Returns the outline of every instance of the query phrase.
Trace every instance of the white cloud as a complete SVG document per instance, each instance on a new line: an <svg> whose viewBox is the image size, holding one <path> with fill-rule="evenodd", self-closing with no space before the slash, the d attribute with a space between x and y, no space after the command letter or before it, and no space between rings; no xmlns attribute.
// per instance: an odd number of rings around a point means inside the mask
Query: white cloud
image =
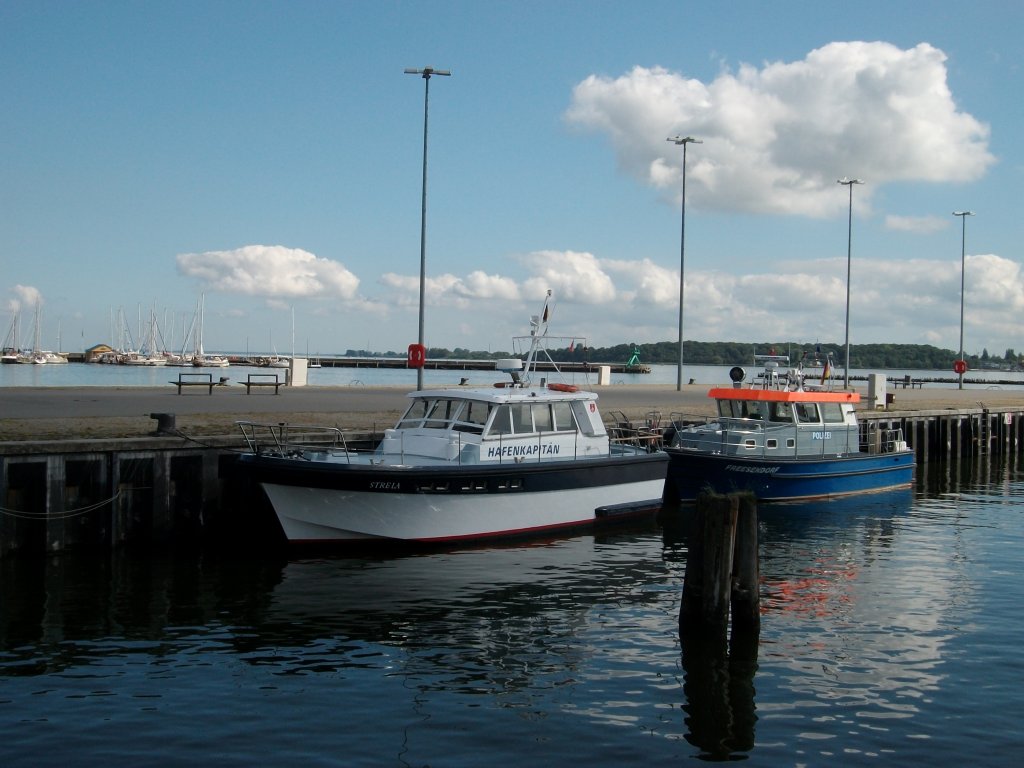
<svg viewBox="0 0 1024 768"><path fill-rule="evenodd" d="M200 280L206 288L226 292L286 300L297 298L328 297L354 300L359 283L358 278L338 262L318 257L304 250L278 246L251 245L232 250L182 254L177 256L178 269L182 274Z"/></svg>
<svg viewBox="0 0 1024 768"><path fill-rule="evenodd" d="M551 289L560 301L586 305L602 304L616 300L616 288L611 278L603 269L599 260L593 254L582 252L545 250L530 253L519 258L520 263L533 275L524 282L523 291L526 296L543 295L546 290Z"/></svg>
<svg viewBox="0 0 1024 768"><path fill-rule="evenodd" d="M835 42L810 52L803 61L769 63L760 68L743 64L736 73L725 72L707 84L658 67L638 67L615 79L591 75L575 87L566 118L571 124L608 136L620 167L644 183L677 196L681 183L681 151L665 138L682 132L704 140L702 145L691 145L687 157L687 193L696 205L719 210L827 216L847 206L847 196L837 193L836 180L846 175L862 178L868 183L856 197L855 207L868 207L873 188L894 180L967 181L978 179L996 159L988 152L988 126L957 109L946 81L945 53L924 42L906 51L884 42Z"/></svg>
<svg viewBox="0 0 1024 768"><path fill-rule="evenodd" d="M599 258L592 253L548 250L521 255L515 259L525 270L518 277L474 272L464 278L449 274L427 281L428 308L454 307L495 322L485 336L501 344L501 331L511 322L513 332L521 332L515 321L537 310L547 289L551 288L556 308L553 334L582 333L593 346L675 340L678 330L678 271L664 268L648 259L632 261ZM755 342L785 339L808 343L842 343L845 333L847 258L775 261L762 272L739 274L719 270L687 269L683 337L694 340ZM960 285L959 259L874 259L859 257L854 263L851 278L850 336L852 344L881 343L931 344L948 349L958 348ZM1017 262L994 255L969 255L966 260L965 345L969 352L980 352L985 345L1014 346L1012 339L1024 337L1024 276ZM389 274L381 282L395 292L387 304L413 310L418 306L418 277ZM459 319L451 338L480 336L479 325ZM439 316L432 313L431 328L435 328Z"/></svg>
<svg viewBox="0 0 1024 768"><path fill-rule="evenodd" d="M27 307L31 308L42 304L42 294L38 289L32 286L26 286L18 284L10 290L15 296L7 301L7 307L8 311L13 312L18 312Z"/></svg>

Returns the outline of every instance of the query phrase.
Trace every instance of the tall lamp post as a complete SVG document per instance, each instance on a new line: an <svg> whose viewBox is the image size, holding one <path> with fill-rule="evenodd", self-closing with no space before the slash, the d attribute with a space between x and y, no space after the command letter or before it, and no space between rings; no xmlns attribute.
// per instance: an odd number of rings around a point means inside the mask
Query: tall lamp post
<svg viewBox="0 0 1024 768"><path fill-rule="evenodd" d="M676 136L667 138L667 140L683 147L682 183L681 224L680 253L679 309L678 324L678 342L677 391L681 391L683 378L682 368L683 364L684 337L683 332L684 302L685 252L685 223L686 201L686 167L687 147L689 143L701 144L703 141L689 136L685 137Z"/></svg>
<svg viewBox="0 0 1024 768"><path fill-rule="evenodd" d="M429 84L432 75L445 76L451 76L451 71L426 67L424 68L405 68L403 73L419 75L423 78L425 85L424 111L423 148L422 191L421 204L421 229L418 336L418 342L420 350L424 350L424 321L426 262L426 214L427 192L427 163ZM423 365L417 367L417 390L423 390Z"/></svg>
<svg viewBox="0 0 1024 768"><path fill-rule="evenodd" d="M851 261L852 239L852 197L853 185L865 183L861 180L844 177L836 182L847 186L849 190L848 240L848 250L846 288L845 346L844 389L849 389L850 346L849 335L850 300Z"/></svg>
<svg viewBox="0 0 1024 768"><path fill-rule="evenodd" d="M959 351L959 359L961 364L958 368L958 388L962 390L964 373L966 369L964 347L964 310L965 266L965 235L966 217L975 215L972 211L954 211L952 215L961 217L962 224L961 278L960 305L960 328Z"/></svg>

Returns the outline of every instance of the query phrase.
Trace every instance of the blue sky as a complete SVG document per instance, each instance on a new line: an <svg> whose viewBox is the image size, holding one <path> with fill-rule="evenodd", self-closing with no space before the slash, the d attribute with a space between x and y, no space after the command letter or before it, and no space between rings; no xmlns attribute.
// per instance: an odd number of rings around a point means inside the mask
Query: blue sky
<svg viewBox="0 0 1024 768"><path fill-rule="evenodd" d="M687 154L685 339L842 343L845 333L848 191L836 179L863 178L853 191L850 343L926 343L957 350L960 330L961 222L951 212L967 208L964 345L968 353L1024 351L1021 198L1024 122L1024 4L1003 2L858 3L526 2L58 2L5 0L0 12L0 299L28 342L36 303L42 302L42 346L74 351L116 339L123 323L138 337L139 318L156 311L168 347L178 346L204 292L206 351L293 351L303 353L336 354L351 348L401 351L417 337L424 82L403 68L433 66L454 74L430 80L426 343L435 347L508 350L551 288L555 301L551 333L583 337L593 346L677 339L682 151L666 138L693 135Z"/></svg>

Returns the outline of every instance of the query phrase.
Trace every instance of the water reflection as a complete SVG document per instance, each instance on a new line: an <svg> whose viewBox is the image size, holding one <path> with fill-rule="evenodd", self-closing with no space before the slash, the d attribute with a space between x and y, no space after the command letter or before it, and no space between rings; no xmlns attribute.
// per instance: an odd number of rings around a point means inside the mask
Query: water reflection
<svg viewBox="0 0 1024 768"><path fill-rule="evenodd" d="M522 743L543 744L552 764L584 757L594 766L622 765L638 754L664 760L692 757L718 761L756 755L767 764L819 763L869 756L911 763L963 758L978 747L943 732L952 717L981 733L995 713L968 717L954 708L967 702L980 713L1001 686L977 682L984 669L1004 669L999 663L976 664L965 627L979 621L977 605L988 600L1000 617L1016 615L1009 603L1020 591L1011 575L1021 536L1004 526L1020 512L1021 481L1013 467L1005 472L962 470L910 491L813 505L761 508L761 632L757 644L722 646L680 636L678 619L689 534L686 521L548 541L398 556L242 559L116 555L106 560L74 557L0 561L0 729L18 734L4 749L26 763L53 742L53 722L64 723L54 763L95 739L128 729L150 742L174 741L180 762L204 760L206 743L179 738L201 728L209 741L236 739L243 757L255 759L290 746L310 754L395 758L411 764L471 764L486 743L488 763L508 762L522 756ZM216 715L225 705L245 708L247 727ZM347 718L324 730L323 712L345 711ZM1013 642L987 643L985 653L1006 654Z"/></svg>

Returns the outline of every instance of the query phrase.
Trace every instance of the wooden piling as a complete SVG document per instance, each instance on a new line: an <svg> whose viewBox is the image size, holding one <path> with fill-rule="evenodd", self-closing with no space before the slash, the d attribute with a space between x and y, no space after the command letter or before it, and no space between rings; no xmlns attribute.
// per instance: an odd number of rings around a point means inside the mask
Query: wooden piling
<svg viewBox="0 0 1024 768"><path fill-rule="evenodd" d="M695 525L688 554L680 616L680 627L686 632L699 631L724 640L732 607L732 637L757 635L760 627L758 542L756 497L751 493L728 494L701 493L696 500Z"/></svg>
<svg viewBox="0 0 1024 768"><path fill-rule="evenodd" d="M758 521L756 497L750 493L739 494L736 534L735 538L731 592L732 637L757 635L760 628L759 586L760 582L759 558Z"/></svg>

